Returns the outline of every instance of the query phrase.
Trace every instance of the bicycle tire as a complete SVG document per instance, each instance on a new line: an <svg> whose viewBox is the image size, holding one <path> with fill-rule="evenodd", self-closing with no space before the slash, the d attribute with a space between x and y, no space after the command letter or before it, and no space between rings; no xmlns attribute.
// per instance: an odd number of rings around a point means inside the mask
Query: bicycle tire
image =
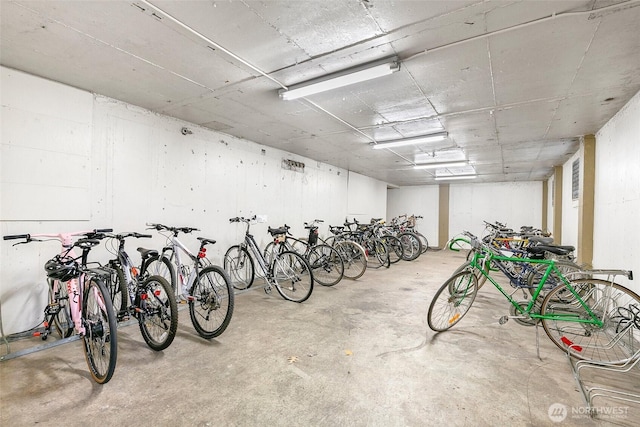
<svg viewBox="0 0 640 427"><path fill-rule="evenodd" d="M58 305L59 309L58 313L53 318L53 324L60 338L66 338L71 336L74 332L74 323L71 314L68 293L66 283L47 278L49 293L49 304ZM56 287L57 289L57 296L56 293Z"/></svg>
<svg viewBox="0 0 640 427"><path fill-rule="evenodd" d="M384 235L381 239L389 249L389 253L390 263L394 264L400 261L404 256L404 248L400 239L395 236L389 235Z"/></svg>
<svg viewBox="0 0 640 427"><path fill-rule="evenodd" d="M339 252L344 264L344 277L353 280L360 278L366 271L368 262L365 250L357 243L350 241L339 241L333 246Z"/></svg>
<svg viewBox="0 0 640 427"><path fill-rule="evenodd" d="M166 349L173 341L177 333L178 317L178 311L175 293L166 279L161 276L155 275L145 279L139 289L137 301L140 310L137 315L140 331L144 340L150 348L156 351L160 351Z"/></svg>
<svg viewBox="0 0 640 427"><path fill-rule="evenodd" d="M603 323L602 327L586 323L541 318L542 326L553 343L564 352L577 359L614 364L626 362L640 347L640 330L637 325L638 318L626 315L640 312L640 297L632 291L618 284L603 280L586 278L570 281L571 285L586 305ZM581 305L572 292L563 284L558 286L548 293L542 303L540 314L545 315L572 315L583 321L590 318L586 309Z"/></svg>
<svg viewBox="0 0 640 427"><path fill-rule="evenodd" d="M199 335L206 339L210 339L218 336L225 331L232 317L234 306L234 292L228 276L223 269L214 265L206 267L199 272L197 280L194 283L190 291L189 302L189 311L192 323Z"/></svg>
<svg viewBox="0 0 640 427"><path fill-rule="evenodd" d="M82 324L85 330L83 337L83 349L91 376L99 384L107 383L111 378L115 370L117 358L117 323L111 300L104 284L101 280L95 277L90 277L85 284L82 307Z"/></svg>
<svg viewBox="0 0 640 427"><path fill-rule="evenodd" d="M175 269L171 260L162 254L149 257L145 262L143 270L145 275L150 276L158 275L164 278L171 286L175 293L177 286L177 278Z"/></svg>
<svg viewBox="0 0 640 427"><path fill-rule="evenodd" d="M368 251L369 267L376 268L384 267L389 268L390 264L390 259L388 247L386 246L382 240L375 238L369 240L364 243L365 249L369 250Z"/></svg>
<svg viewBox="0 0 640 427"><path fill-rule="evenodd" d="M421 245L421 254L422 254L426 253L429 248L428 240L424 235L419 232L415 231L413 231L413 235L414 234L419 238Z"/></svg>
<svg viewBox="0 0 640 427"><path fill-rule="evenodd" d="M312 270L314 281L323 286L333 286L340 282L344 276L344 263L338 251L330 246L321 244L323 245L317 245L311 248L307 256L307 260Z"/></svg>
<svg viewBox="0 0 640 427"><path fill-rule="evenodd" d="M471 307L477 294L477 279L474 273L468 270L464 270L452 276L442 285L433 298L430 304L428 312L428 325L433 331L440 332L448 330L456 324L464 317Z"/></svg>
<svg viewBox="0 0 640 427"><path fill-rule="evenodd" d="M113 308L118 320L122 320L126 315L129 302L129 297L125 275L120 264L112 261L109 264L110 269L112 270L107 288L112 302Z"/></svg>
<svg viewBox="0 0 640 427"><path fill-rule="evenodd" d="M272 271L276 290L285 300L301 303L308 299L312 293L314 282L313 274L309 265L303 257L294 251L283 251L277 255L272 265Z"/></svg>
<svg viewBox="0 0 640 427"><path fill-rule="evenodd" d="M399 238L403 245L405 255L404 260L408 261L412 261L418 258L421 254L422 246L419 239L414 233L405 232L401 233L397 236Z"/></svg>
<svg viewBox="0 0 640 427"><path fill-rule="evenodd" d="M254 263L246 248L242 247L239 245L234 245L227 250L224 257L224 270L227 274L234 288L240 290L249 289L252 285L254 280L255 272Z"/></svg>

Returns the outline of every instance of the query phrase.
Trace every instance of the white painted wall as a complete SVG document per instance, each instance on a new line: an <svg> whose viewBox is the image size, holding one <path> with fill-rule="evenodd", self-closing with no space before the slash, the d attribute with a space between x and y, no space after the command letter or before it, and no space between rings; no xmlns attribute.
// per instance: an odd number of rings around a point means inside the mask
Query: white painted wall
<svg viewBox="0 0 640 427"><path fill-rule="evenodd" d="M2 101L1 181L0 230L2 235L13 234L63 232L109 227L119 231L143 231L147 222L160 222L169 225L198 227L202 231L183 238L190 247L197 248L197 235L218 240L208 253L219 264L226 248L242 239L244 227L227 222L233 216L267 215L268 222L251 227L259 243L265 245L268 239L267 226L291 225L294 235L304 235L303 222L324 218L321 234L326 234L328 224L342 224L347 216L357 215L364 219L384 215L386 208L386 184L342 169L149 112L139 108L1 67ZM4 334L27 330L40 324L46 299L43 264L60 249L55 242L14 246L2 240L0 256L0 307ZM164 240L158 238L129 243L129 253L136 258L136 246L160 247ZM304 174L281 168L283 158L305 163ZM107 260L108 255L101 245L91 256L96 260ZM185 137L179 132L184 125L194 133Z"/></svg>
<svg viewBox="0 0 640 427"><path fill-rule="evenodd" d="M426 186L413 186L387 190L387 208L386 219L390 220L400 215L411 215L413 214L424 217L416 222L416 229L422 233L427 239L430 246L438 246L439 236L438 230L439 212L439 186L435 185L430 185Z"/></svg>
<svg viewBox="0 0 640 427"><path fill-rule="evenodd" d="M491 222L498 221L517 231L522 226L541 227L542 215L542 182L513 182L511 183L462 184L450 184L450 225L449 229L450 237L454 236L466 230L481 237L484 233L484 221Z"/></svg>
<svg viewBox="0 0 640 427"><path fill-rule="evenodd" d="M553 219L554 206L554 202L555 202L553 193L554 183L554 178L553 176L542 184L547 187L547 213L546 211L547 219L547 225L546 229L549 233L553 233L554 217Z"/></svg>
<svg viewBox="0 0 640 427"><path fill-rule="evenodd" d="M353 172L349 172L348 199L348 211L347 218L350 223L355 219L359 222L365 223L369 223L372 218L384 218L386 213L387 199L387 183L367 177ZM339 225L337 223L331 225ZM340 225L345 221L343 220Z"/></svg>
<svg viewBox="0 0 640 427"><path fill-rule="evenodd" d="M593 263L595 268L616 268L633 270L636 277L634 281L619 278L619 282L640 294L640 91L596 134L596 173L594 227L594 256Z"/></svg>

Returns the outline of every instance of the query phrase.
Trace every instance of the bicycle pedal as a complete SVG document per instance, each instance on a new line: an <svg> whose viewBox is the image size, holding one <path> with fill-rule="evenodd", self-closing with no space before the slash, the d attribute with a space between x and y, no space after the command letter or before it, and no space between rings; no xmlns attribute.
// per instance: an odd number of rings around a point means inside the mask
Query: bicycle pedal
<svg viewBox="0 0 640 427"><path fill-rule="evenodd" d="M267 294L271 294L272 289L271 289L270 285L269 287L265 287L264 290L265 293Z"/></svg>
<svg viewBox="0 0 640 427"><path fill-rule="evenodd" d="M500 325L503 325L507 323L509 319L509 317L505 315L505 316L500 317L498 321Z"/></svg>

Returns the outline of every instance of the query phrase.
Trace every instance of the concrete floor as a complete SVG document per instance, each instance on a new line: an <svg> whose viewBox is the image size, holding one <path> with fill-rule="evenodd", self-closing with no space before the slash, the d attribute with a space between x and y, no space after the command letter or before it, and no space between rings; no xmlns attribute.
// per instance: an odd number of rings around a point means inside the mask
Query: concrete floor
<svg viewBox="0 0 640 427"><path fill-rule="evenodd" d="M0 424L4 426L45 425L84 426L276 426L536 426L555 425L548 413L553 404L564 404L569 413L560 426L640 425L640 407L617 403L628 411L606 421L595 421L579 413L585 405L565 356L548 339L540 327L540 361L536 354L536 328L522 326L513 321L499 326L498 318L508 313L506 302L488 285L481 290L470 313L452 330L437 335L427 327L427 306L438 287L462 261L460 253L430 251L417 260L392 265L390 269L369 270L357 281L344 280L333 288L317 287L308 301L297 305L257 289L237 296L233 319L225 334L211 341L201 339L191 325L187 310L181 311L178 334L172 345L162 353L148 349L135 325L118 328L119 352L115 376L104 386L92 382L78 341L0 363ZM35 338L11 346L38 345L42 342Z"/></svg>

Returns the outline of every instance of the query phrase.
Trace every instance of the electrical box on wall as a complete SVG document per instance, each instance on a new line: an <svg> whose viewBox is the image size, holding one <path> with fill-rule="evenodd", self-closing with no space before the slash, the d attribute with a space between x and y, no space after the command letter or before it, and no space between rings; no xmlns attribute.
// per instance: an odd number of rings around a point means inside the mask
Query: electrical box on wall
<svg viewBox="0 0 640 427"><path fill-rule="evenodd" d="M296 172L304 173L305 164L304 163L288 159L283 159L282 162L282 168L287 170L291 170L295 172Z"/></svg>

